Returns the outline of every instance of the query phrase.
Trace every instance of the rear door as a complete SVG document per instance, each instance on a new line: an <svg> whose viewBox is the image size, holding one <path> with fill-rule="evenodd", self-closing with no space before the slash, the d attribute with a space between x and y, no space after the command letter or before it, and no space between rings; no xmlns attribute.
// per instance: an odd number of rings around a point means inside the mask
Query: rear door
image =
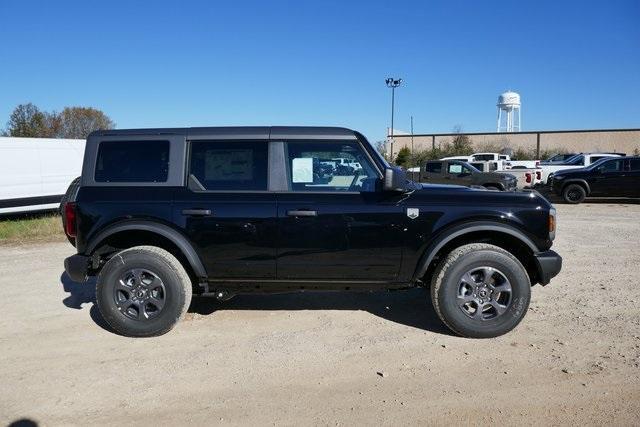
<svg viewBox="0 0 640 427"><path fill-rule="evenodd" d="M444 162L438 161L428 161L425 166L425 169L421 181L424 182L436 184L440 184L444 182L443 169Z"/></svg>
<svg viewBox="0 0 640 427"><path fill-rule="evenodd" d="M279 192L277 196L279 218L277 260L277 276L279 280L307 281L322 285L348 282L355 286L359 283L388 282L397 278L401 262L403 218L403 208L398 204L397 195L375 190L380 186L381 172L359 142L355 140L337 141L296 141L285 141L284 146L287 191ZM358 163L361 168L346 170L336 168L320 173L318 166L324 158L347 158L351 164Z"/></svg>
<svg viewBox="0 0 640 427"><path fill-rule="evenodd" d="M197 247L210 279L214 281L224 281L246 279L275 279L276 234L277 218L275 195L269 191L268 169L269 141L264 140L196 140L188 142L188 187L176 190L173 209L174 219Z"/></svg>
<svg viewBox="0 0 640 427"><path fill-rule="evenodd" d="M627 169L628 171L625 185L627 194L630 197L640 197L640 158L632 158L628 160Z"/></svg>

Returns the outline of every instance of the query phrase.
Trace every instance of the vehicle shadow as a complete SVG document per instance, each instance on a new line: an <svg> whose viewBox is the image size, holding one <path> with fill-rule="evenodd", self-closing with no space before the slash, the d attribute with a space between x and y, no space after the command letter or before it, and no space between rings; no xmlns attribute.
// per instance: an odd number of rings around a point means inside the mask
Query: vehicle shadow
<svg viewBox="0 0 640 427"><path fill-rule="evenodd" d="M370 292L348 291L343 292L315 291L272 294L247 294L239 295L227 301L222 302L210 297L194 297L188 312L204 315L223 310L261 310L270 311L287 310L291 311L304 310L337 310L366 311L374 315L389 321L439 334L452 335L448 328L443 324L434 311L431 301L430 293L424 289L419 288L401 291L382 291Z"/></svg>
<svg viewBox="0 0 640 427"><path fill-rule="evenodd" d="M60 281L63 286L64 291L70 294L62 301L66 307L79 310L82 309L83 304L91 304L90 311L89 311L91 319L100 327L110 332L115 333L115 332L106 322L101 316L96 304L95 285L95 279L91 279L84 283L75 282L68 276L66 272L63 272L60 277Z"/></svg>
<svg viewBox="0 0 640 427"><path fill-rule="evenodd" d="M347 291L343 292L317 291L269 294L245 294L239 295L230 300L222 302L212 297L194 297L188 312L204 315L209 315L217 311L228 310L261 310L265 311L288 310L292 311L305 310L338 310L365 311L389 321L440 334L453 335L436 315L431 303L430 293L423 289L413 289L401 291L387 291L369 292ZM98 326L112 333L116 333L101 316L96 304L95 287L95 279L84 283L75 282L65 273L61 273L60 280L66 293L70 294L62 301L66 307L79 310L86 304L91 304L90 317Z"/></svg>

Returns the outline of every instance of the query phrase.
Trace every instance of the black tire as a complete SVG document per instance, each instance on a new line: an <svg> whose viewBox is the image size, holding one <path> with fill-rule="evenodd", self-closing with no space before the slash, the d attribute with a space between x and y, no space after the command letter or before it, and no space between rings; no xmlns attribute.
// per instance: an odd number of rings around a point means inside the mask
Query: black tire
<svg viewBox="0 0 640 427"><path fill-rule="evenodd" d="M475 243L462 246L452 251L439 265L433 275L431 286L432 301L436 312L445 325L458 335L471 338L489 338L502 335L514 329L526 314L530 300L531 286L528 274L517 258L502 248L492 245ZM469 272L477 272L467 276L474 279L472 284L467 283L464 279ZM474 315L474 305L484 307ZM490 271L488 278L477 271L483 271ZM485 287L485 282L493 285ZM473 293L468 293L469 289L474 289Z"/></svg>
<svg viewBox="0 0 640 427"><path fill-rule="evenodd" d="M578 184L568 184L564 188L562 193L564 201L570 204L578 204L584 201L587 195L585 189L582 185Z"/></svg>
<svg viewBox="0 0 640 427"><path fill-rule="evenodd" d="M96 297L99 310L104 319L115 331L125 336L138 337L159 336L171 330L184 315L189 307L192 295L192 286L190 278L181 263L166 250L151 246L137 246L118 253L107 262L99 274L96 284Z"/></svg>

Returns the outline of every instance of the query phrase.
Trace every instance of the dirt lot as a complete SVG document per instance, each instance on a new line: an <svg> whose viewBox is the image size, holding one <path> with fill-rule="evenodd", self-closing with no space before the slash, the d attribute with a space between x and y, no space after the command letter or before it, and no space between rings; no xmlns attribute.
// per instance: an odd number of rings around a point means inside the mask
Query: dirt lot
<svg viewBox="0 0 640 427"><path fill-rule="evenodd" d="M242 296L223 304L210 300L196 300L187 319L166 336L149 339L128 339L107 331L94 306L92 288L70 282L62 273L62 260L74 250L66 243L49 243L31 246L0 247L0 424L26 418L42 424L212 424L297 425L506 423L539 424L640 424L640 205L601 203L573 206L559 205L559 233L555 249L565 257L564 269L549 287L535 287L530 312L516 331L495 340L470 340L451 336L433 314L425 291L365 294L324 293L265 296Z"/></svg>

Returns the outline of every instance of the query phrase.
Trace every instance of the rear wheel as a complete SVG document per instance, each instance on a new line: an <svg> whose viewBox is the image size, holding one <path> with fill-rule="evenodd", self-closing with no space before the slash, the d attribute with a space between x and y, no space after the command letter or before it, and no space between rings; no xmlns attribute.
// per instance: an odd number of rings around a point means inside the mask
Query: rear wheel
<svg viewBox="0 0 640 427"><path fill-rule="evenodd" d="M96 285L97 305L105 321L117 332L127 336L140 337L161 335L171 330L188 309L192 294L191 282L184 268L176 258L164 249L151 246L138 246L123 251L115 255L105 264L98 277Z"/></svg>
<svg viewBox="0 0 640 427"><path fill-rule="evenodd" d="M487 244L468 244L460 247L451 252L437 267L432 280L431 290L434 307L441 320L454 332L464 337L485 338L500 336L515 328L525 315L530 301L530 282L527 272L517 258L502 248Z"/></svg>
<svg viewBox="0 0 640 427"><path fill-rule="evenodd" d="M578 184L569 184L564 188L563 193L563 199L568 203L572 204L576 204L580 203L584 201L586 197L586 191L584 187Z"/></svg>

